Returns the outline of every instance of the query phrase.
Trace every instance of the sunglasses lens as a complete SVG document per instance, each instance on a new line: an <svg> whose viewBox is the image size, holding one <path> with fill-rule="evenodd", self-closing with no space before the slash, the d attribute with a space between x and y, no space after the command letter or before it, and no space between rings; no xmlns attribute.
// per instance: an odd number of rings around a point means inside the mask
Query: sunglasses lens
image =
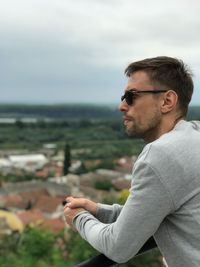
<svg viewBox="0 0 200 267"><path fill-rule="evenodd" d="M133 104L133 100L134 96L133 96L132 92L126 92L125 95L125 99L128 105L132 105Z"/></svg>
<svg viewBox="0 0 200 267"><path fill-rule="evenodd" d="M125 92L125 94L121 97L121 101L123 101L125 98L125 100L128 105L132 105L133 104L135 99L136 99L136 95L131 91L129 91Z"/></svg>
<svg viewBox="0 0 200 267"><path fill-rule="evenodd" d="M128 92L127 92L121 97L121 101L123 101L125 98L125 100L128 105L132 105L133 100L133 96L132 93Z"/></svg>

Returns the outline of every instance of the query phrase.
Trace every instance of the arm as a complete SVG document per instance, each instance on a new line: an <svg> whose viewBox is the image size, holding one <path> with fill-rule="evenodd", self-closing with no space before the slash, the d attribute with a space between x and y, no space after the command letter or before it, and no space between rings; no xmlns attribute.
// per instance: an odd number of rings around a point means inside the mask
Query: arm
<svg viewBox="0 0 200 267"><path fill-rule="evenodd" d="M65 201L66 207L67 207L71 209L79 208L83 208L84 209L93 215L100 221L104 223L110 223L115 222L121 211L123 206L117 204L109 205L98 203L96 203L90 200L89 199L70 196L66 198L66 203Z"/></svg>
<svg viewBox="0 0 200 267"><path fill-rule="evenodd" d="M117 262L126 262L136 254L150 237L154 234L163 220L174 208L172 201L159 176L148 164L142 163L136 165L134 173L134 182L130 191L130 195L115 223L107 224L102 223L96 218L88 213L78 215L74 220L74 225L84 239L85 239L95 248L109 258Z"/></svg>
<svg viewBox="0 0 200 267"><path fill-rule="evenodd" d="M123 207L122 205L116 204L111 205L103 204L98 203L97 206L97 211L96 218L100 221L104 223L112 223L116 221Z"/></svg>
<svg viewBox="0 0 200 267"><path fill-rule="evenodd" d="M75 266L76 267L100 267L105 266L103 267L115 266L117 263L108 258L104 255L102 254L100 254L96 256L81 263ZM137 254L138 255L143 253L147 251L156 247L158 247L157 246L155 242L153 237L151 237L143 246L139 251Z"/></svg>

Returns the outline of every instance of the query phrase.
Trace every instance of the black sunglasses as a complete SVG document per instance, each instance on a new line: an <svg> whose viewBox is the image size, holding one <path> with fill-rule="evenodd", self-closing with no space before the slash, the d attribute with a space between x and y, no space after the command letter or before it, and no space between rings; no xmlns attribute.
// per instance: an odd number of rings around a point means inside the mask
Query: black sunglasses
<svg viewBox="0 0 200 267"><path fill-rule="evenodd" d="M128 105L132 105L134 102L134 101L140 93L149 93L156 94L168 91L166 90L144 90L140 91L134 90L129 90L127 91L126 91L124 95L121 97L121 101L123 101L125 98L125 100Z"/></svg>

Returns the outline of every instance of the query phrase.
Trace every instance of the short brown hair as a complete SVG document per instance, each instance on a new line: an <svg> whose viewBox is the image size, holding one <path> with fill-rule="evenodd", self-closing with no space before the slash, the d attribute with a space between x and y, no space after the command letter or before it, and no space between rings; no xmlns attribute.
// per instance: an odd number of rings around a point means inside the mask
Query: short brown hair
<svg viewBox="0 0 200 267"><path fill-rule="evenodd" d="M170 57L162 56L153 58L149 58L139 61L131 63L125 70L125 73L128 77L135 72L140 71L145 71L148 75L152 84L156 86L163 87L163 89L169 89L173 90L177 93L179 106L183 113L183 115L187 115L188 106L191 100L194 84L193 86L192 73L188 67L182 60Z"/></svg>

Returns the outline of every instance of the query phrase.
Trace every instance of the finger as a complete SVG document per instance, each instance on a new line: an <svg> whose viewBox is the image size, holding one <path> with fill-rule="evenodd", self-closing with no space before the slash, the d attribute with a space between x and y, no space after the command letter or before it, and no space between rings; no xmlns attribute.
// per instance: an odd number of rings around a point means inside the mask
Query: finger
<svg viewBox="0 0 200 267"><path fill-rule="evenodd" d="M83 199L79 198L77 198L69 197L71 198L67 198L67 204L66 205L71 208L76 208L83 207Z"/></svg>
<svg viewBox="0 0 200 267"><path fill-rule="evenodd" d="M67 196L62 202L63 207L64 206L68 203L72 201L73 197L71 196Z"/></svg>
<svg viewBox="0 0 200 267"><path fill-rule="evenodd" d="M62 204L64 207L67 203L67 201L65 200L64 201L63 199Z"/></svg>
<svg viewBox="0 0 200 267"><path fill-rule="evenodd" d="M64 214L67 215L65 214L69 213L70 208L66 206L64 208Z"/></svg>
<svg viewBox="0 0 200 267"><path fill-rule="evenodd" d="M64 200L63 199L62 204L64 207L69 207L71 203L71 202L66 201L68 200Z"/></svg>

